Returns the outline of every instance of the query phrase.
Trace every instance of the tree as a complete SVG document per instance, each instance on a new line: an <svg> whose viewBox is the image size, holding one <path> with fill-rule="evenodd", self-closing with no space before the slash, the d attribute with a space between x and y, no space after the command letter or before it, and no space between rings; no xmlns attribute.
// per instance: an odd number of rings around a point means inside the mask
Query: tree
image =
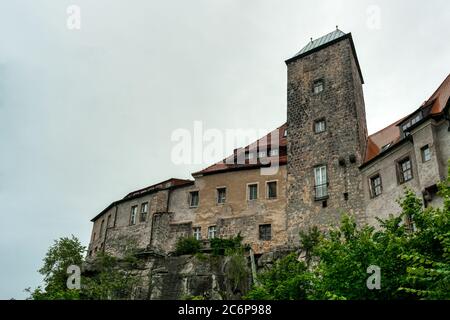
<svg viewBox="0 0 450 320"><path fill-rule="evenodd" d="M99 253L93 262L93 268L89 275L81 275L81 289L68 289L67 286L67 268L71 265L82 267L85 248L76 237L72 236L71 238L65 237L59 239L55 241L46 254L43 266L38 270L44 277L44 287L40 286L33 290L29 288L25 290L30 293L29 299L38 300L63 300L86 299L126 299L131 297L134 286L139 282L132 269L136 266L137 260L132 249L128 250L124 258L120 260L106 253Z"/></svg>
<svg viewBox="0 0 450 320"><path fill-rule="evenodd" d="M308 269L291 254L280 260L268 271L263 272L259 277L261 285L254 287L246 297L252 299L434 299L450 299L450 161L448 179L439 184L439 194L443 200L443 208L423 208L422 201L410 190L405 190L404 197L398 201L402 210L399 216L380 221L381 228L377 230L369 226L356 227L355 220L344 214L339 228L320 234L315 227L308 233L300 233L302 251L306 251L306 262L318 261ZM369 266L376 266L381 271L381 289L369 289L366 282L370 275L367 271ZM404 223L406 216L414 221L414 230Z"/></svg>
<svg viewBox="0 0 450 320"><path fill-rule="evenodd" d="M79 290L68 289L66 283L68 275L67 272L67 268L71 265L76 265L81 266L85 249L77 238L72 235L72 238L64 237L54 241L54 244L50 247L43 260L44 264L38 271L44 278L45 288L39 287L32 291L30 288L25 290L31 294L31 299L38 300L71 299L79 299Z"/></svg>

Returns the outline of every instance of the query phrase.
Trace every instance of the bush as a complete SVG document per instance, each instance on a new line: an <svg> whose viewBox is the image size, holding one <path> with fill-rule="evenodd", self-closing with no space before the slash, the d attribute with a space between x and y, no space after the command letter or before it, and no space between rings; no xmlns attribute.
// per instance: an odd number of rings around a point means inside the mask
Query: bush
<svg viewBox="0 0 450 320"><path fill-rule="evenodd" d="M226 239L218 238L214 238L210 240L210 245L212 250L212 254L217 256L218 255L226 255L228 251L230 253L237 250L243 248L242 243L241 243L243 239L241 235L239 233L237 236L232 238Z"/></svg>
<svg viewBox="0 0 450 320"><path fill-rule="evenodd" d="M185 238L180 238L177 240L175 253L177 254L175 255L195 254L199 252L201 248L201 242L193 237L187 237Z"/></svg>

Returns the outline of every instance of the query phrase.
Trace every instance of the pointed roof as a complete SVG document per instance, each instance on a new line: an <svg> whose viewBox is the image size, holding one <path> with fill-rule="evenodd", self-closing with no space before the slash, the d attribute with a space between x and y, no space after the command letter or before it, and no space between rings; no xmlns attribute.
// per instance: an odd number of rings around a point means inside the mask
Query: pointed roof
<svg viewBox="0 0 450 320"><path fill-rule="evenodd" d="M311 37L311 41L292 57L286 60L285 63L288 64L325 48L329 46L345 39L349 39L351 48L354 56L360 77L361 83L364 84L364 80L362 74L351 33L346 33L336 28L337 29L315 40L314 41Z"/></svg>
<svg viewBox="0 0 450 320"><path fill-rule="evenodd" d="M295 57L299 56L321 46L329 43L337 39L346 35L343 31L337 29L315 40L312 40L305 46L296 54L293 56Z"/></svg>

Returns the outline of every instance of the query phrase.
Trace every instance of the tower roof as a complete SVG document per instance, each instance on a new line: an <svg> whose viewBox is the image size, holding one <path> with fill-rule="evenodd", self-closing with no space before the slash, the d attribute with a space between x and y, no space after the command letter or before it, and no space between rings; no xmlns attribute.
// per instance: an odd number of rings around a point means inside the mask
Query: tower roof
<svg viewBox="0 0 450 320"><path fill-rule="evenodd" d="M292 57L286 60L285 63L288 64L292 62L302 58L331 45L345 39L349 39L352 52L354 56L360 77L361 83L364 84L364 80L362 74L358 59L353 41L351 33L345 33L337 28L335 30L315 40L314 41L311 37L311 41Z"/></svg>
<svg viewBox="0 0 450 320"><path fill-rule="evenodd" d="M337 29L315 40L312 40L305 46L296 54L293 56L296 57L302 55L316 48L331 42L341 37L347 35L342 31L338 29Z"/></svg>

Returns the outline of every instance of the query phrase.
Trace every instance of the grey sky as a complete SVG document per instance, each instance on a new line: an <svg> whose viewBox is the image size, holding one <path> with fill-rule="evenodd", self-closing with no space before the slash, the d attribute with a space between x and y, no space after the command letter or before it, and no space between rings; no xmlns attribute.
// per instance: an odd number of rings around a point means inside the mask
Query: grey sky
<svg viewBox="0 0 450 320"><path fill-rule="evenodd" d="M345 32L352 32L365 81L365 98L369 132L373 133L410 112L428 98L450 71L450 3L446 1L346 1L182 0L178 1L62 0L44 1L0 0L0 298L24 298L23 288L39 285L42 277L36 272L47 249L57 237L75 234L87 245L91 229L90 219L111 202L138 188L172 177L189 178L191 173L207 165L176 166L170 161L171 132L177 128L192 129L194 120L201 120L206 128L230 129L237 128L274 129L286 120L286 67L283 61L292 56L313 37L317 38L333 30L337 24ZM71 3L81 7L81 31L71 31L66 28L66 9ZM376 5L380 12L380 29L368 28L369 5Z"/></svg>

